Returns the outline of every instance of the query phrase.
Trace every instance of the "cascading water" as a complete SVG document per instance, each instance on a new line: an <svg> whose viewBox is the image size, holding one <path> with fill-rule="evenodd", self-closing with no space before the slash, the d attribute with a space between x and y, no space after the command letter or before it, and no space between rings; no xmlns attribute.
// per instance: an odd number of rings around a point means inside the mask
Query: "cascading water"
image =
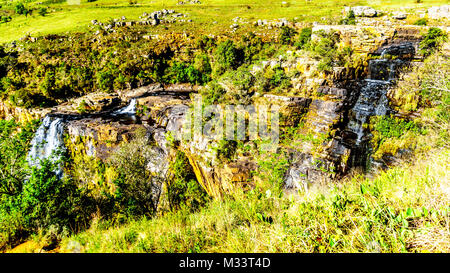
<svg viewBox="0 0 450 273"><path fill-rule="evenodd" d="M350 130L351 130L357 134L356 145L358 145L362 142L365 135L364 128L364 124L368 123L371 116L380 115L386 115L389 111L389 105L388 100L386 96L387 91L390 85L389 81L366 79L363 83L360 95L352 110L353 117L350 121L348 126Z"/></svg>
<svg viewBox="0 0 450 273"><path fill-rule="evenodd" d="M415 50L411 43L404 43L406 44L395 45L387 48L382 51L379 59L369 60L369 74L367 78L361 82L361 87L359 96L355 104L349 113L350 118L347 128L355 134L354 150L355 150L353 157L354 165L366 165L366 157L370 145L368 143L370 136L366 131L366 126L369 122L372 116L383 116L391 113L387 96L388 89L390 88L397 76L398 70L408 62L400 58L391 58L388 56L398 56L396 57L407 56L410 58L415 55Z"/></svg>
<svg viewBox="0 0 450 273"><path fill-rule="evenodd" d="M59 155L55 154L57 151L61 151L65 149L63 137L64 133L64 122L62 118L56 117L52 117L47 115L44 119L41 125L37 130L35 135L31 142L31 147L30 151L28 155L28 161L31 166L38 166L41 160L48 159L55 161L61 158ZM57 175L61 177L63 173L62 167L57 170Z"/></svg>
<svg viewBox="0 0 450 273"><path fill-rule="evenodd" d="M134 115L136 112L136 106L137 102L136 99L131 99L129 105L114 112L113 115Z"/></svg>

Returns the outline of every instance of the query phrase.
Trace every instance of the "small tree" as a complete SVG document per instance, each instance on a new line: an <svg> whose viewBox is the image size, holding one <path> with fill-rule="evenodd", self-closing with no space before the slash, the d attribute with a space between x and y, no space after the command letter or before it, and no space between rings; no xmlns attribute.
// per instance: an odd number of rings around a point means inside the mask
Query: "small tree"
<svg viewBox="0 0 450 273"><path fill-rule="evenodd" d="M279 38L280 43L287 45L292 45L293 43L293 38L296 34L297 36L297 31L295 29L288 27L282 27L278 38Z"/></svg>
<svg viewBox="0 0 450 273"><path fill-rule="evenodd" d="M113 182L116 186L116 191L114 197L115 204L117 212L126 214L128 216L133 216L142 215L153 216L156 211L160 190L158 178L153 176L147 167L152 159L156 157L152 146L148 142L145 130L139 130L133 139L128 143L123 143L114 153L110 158L110 162L120 176Z"/></svg>
<svg viewBox="0 0 450 273"><path fill-rule="evenodd" d="M20 2L16 4L15 8L15 12L18 14L27 16L32 13L32 10L31 9L27 9L24 5L24 4Z"/></svg>
<svg viewBox="0 0 450 273"><path fill-rule="evenodd" d="M38 15L44 16L48 13L47 8L43 7L41 8L40 8L38 12L40 14Z"/></svg>
<svg viewBox="0 0 450 273"><path fill-rule="evenodd" d="M428 30L428 32L420 43L421 52L424 56L428 56L432 54L443 42L447 40L447 34L442 31L442 30L438 28L433 27Z"/></svg>

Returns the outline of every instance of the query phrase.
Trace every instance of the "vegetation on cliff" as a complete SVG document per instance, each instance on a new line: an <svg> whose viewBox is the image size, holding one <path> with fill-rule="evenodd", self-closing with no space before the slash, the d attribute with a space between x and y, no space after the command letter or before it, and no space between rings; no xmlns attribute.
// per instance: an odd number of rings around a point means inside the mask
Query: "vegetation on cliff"
<svg viewBox="0 0 450 273"><path fill-rule="evenodd" d="M50 25L38 28L46 35L0 44L0 117L18 120L0 120L0 250L8 250L27 240L35 241L37 248L25 251L96 252L450 252L449 207L449 103L450 71L447 34L435 19L409 15L407 21L418 26L395 30L354 25L365 21L352 11L341 13L344 3L308 1L289 9L272 1L222 1L210 0L200 7L176 6L182 12L175 18L192 18L199 30L184 29L194 23L187 19L161 25L158 19L137 23L136 18L146 7L169 9L173 4L145 0L139 5L125 1L85 1L72 9L54 0L45 7L35 1L0 1L0 42L16 39L29 22L44 23L71 12L70 23L63 26ZM193 89L201 95L203 108L209 105L281 105L279 144L275 151L266 151L262 140L202 140L185 143L173 137L192 102ZM34 112L65 116L73 133L61 137L67 150L55 152L60 156L42 160L38 166L29 166L27 155L39 121L19 122L18 115ZM136 114L125 116L118 114L121 102L132 99ZM86 12L83 24L92 19L105 20L105 24L94 20L89 27L74 27L81 8ZM297 17L270 23L255 19L269 14ZM222 14L227 7L226 16L213 23L211 13ZM119 14L134 17L132 21L108 18ZM311 20L319 20L333 26L316 26ZM176 89L189 84L189 91ZM315 10L298 15L305 8ZM61 30L88 30L65 33ZM339 15L326 14L339 9ZM64 167L64 176L59 175L60 167ZM400 5L400 1L391 1L390 5ZM268 3L277 7L267 10ZM101 7L105 14L96 14Z"/></svg>

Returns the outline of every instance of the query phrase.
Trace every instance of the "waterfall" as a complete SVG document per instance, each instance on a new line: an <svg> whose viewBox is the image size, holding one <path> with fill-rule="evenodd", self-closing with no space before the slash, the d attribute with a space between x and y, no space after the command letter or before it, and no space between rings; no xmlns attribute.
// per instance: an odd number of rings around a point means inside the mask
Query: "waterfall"
<svg viewBox="0 0 450 273"><path fill-rule="evenodd" d="M392 45L382 50L379 59L374 59L369 61L369 72L367 78L361 81L361 86L358 98L349 113L349 121L347 125L347 130L353 132L354 136L351 143L347 142L353 147L352 156L354 166L365 166L367 163L367 158L370 148L369 140L371 136L367 131L367 126L372 116L380 116L389 115L392 111L389 105L389 101L387 97L387 92L397 77L399 71L415 54L415 50L411 43L404 43L402 44ZM391 56L397 56L393 59Z"/></svg>
<svg viewBox="0 0 450 273"><path fill-rule="evenodd" d="M31 148L27 158L30 166L38 166L41 160L46 159L57 160L61 157L53 154L57 151L65 149L63 137L64 131L64 122L62 118L47 116L44 119L41 125L37 130L35 135L31 142ZM57 175L61 177L63 173L62 167L58 170Z"/></svg>
<svg viewBox="0 0 450 273"><path fill-rule="evenodd" d="M390 85L389 81L367 79L363 81L363 85L361 89L361 93L352 110L354 118L349 121L349 128L357 134L356 145L359 145L362 141L365 135L364 130L364 124L368 123L371 116L378 115L386 115L389 111L389 104L388 100L386 96L387 91Z"/></svg>
<svg viewBox="0 0 450 273"><path fill-rule="evenodd" d="M137 102L136 99L131 99L129 105L118 110L113 113L113 115L134 115L136 112L136 106Z"/></svg>

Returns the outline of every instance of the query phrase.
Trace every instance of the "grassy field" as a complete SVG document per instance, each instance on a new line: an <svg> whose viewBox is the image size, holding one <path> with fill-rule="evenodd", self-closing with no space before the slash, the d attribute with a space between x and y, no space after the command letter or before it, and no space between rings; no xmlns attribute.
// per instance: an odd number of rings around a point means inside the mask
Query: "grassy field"
<svg viewBox="0 0 450 273"><path fill-rule="evenodd" d="M254 21L258 19L295 18L299 21L306 22L321 21L326 23L329 18L341 16L344 5L370 5L376 8L385 9L405 7L405 5L412 8L421 8L448 3L446 0L426 0L419 4L415 0L367 1L343 0L327 0L323 1L315 0L288 0L288 6L282 6L282 0L204 0L201 5L177 5L178 0L138 0L136 4L130 5L130 1L126 0L113 1L109 0L100 0L88 3L87 0L82 0L80 5L69 5L65 2L52 4L47 1L40 5L36 4L43 1L24 1L27 8L35 8L34 12L29 16L14 14L13 10L18 0L8 1L0 1L2 13L12 15L12 21L0 24L0 43L7 42L18 39L28 34L35 36L72 31L86 31L91 20L95 19L101 21L125 16L129 19L136 20L144 12L150 12L164 8L172 9L185 14L189 14L189 18L193 20L193 24L175 25L173 31L181 31L187 28L205 31L229 30L229 25L233 24L232 19L238 16L248 21ZM49 13L44 16L39 15L37 10L41 7L48 7Z"/></svg>

